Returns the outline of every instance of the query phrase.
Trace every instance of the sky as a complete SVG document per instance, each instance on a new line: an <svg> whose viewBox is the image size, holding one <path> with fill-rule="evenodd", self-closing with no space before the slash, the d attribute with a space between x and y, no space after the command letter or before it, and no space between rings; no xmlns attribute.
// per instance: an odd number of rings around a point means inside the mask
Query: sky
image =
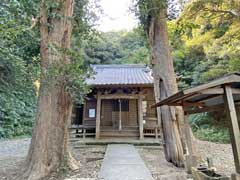
<svg viewBox="0 0 240 180"><path fill-rule="evenodd" d="M127 30L131 30L133 28L137 26L137 20L133 13L132 14L129 10L130 5L132 4L132 0L100 0L100 4L103 10L103 14L104 13L101 17L98 23L97 29L104 32L111 31Z"/></svg>

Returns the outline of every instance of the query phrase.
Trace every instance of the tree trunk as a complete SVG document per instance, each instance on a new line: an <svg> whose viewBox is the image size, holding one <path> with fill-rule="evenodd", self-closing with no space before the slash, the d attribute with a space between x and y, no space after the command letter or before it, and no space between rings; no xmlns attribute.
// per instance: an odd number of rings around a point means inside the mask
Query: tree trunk
<svg viewBox="0 0 240 180"><path fill-rule="evenodd" d="M158 17L152 18L151 23L148 34L148 39L151 51L151 63L153 67L154 87L155 91L155 95L156 101L162 100L178 91L174 69L168 40L166 12L165 10L161 10ZM181 135L181 131L184 123L183 118L183 113L181 109L167 106L162 107L157 109L159 122L161 124L164 143L165 156L167 160L177 166L183 166L183 160L184 142Z"/></svg>
<svg viewBox="0 0 240 180"><path fill-rule="evenodd" d="M52 172L57 171L62 166L67 166L74 169L77 168L77 162L71 156L68 149L68 126L70 121L72 106L70 95L66 91L65 84L63 80L65 78L58 75L54 78L49 77L48 71L54 64L57 68L69 63L68 57L60 49L66 49L70 47L70 40L72 28L71 21L73 10L73 0L53 0L53 3L60 3L59 7L49 10L53 13L60 15L62 17L49 17L47 14L47 7L44 0L41 1L40 15L41 48L40 50L41 60L41 82L38 100L38 107L36 115L36 120L29 151L25 163L22 175L24 179L34 180L39 179L48 175ZM55 48L50 48L51 44Z"/></svg>

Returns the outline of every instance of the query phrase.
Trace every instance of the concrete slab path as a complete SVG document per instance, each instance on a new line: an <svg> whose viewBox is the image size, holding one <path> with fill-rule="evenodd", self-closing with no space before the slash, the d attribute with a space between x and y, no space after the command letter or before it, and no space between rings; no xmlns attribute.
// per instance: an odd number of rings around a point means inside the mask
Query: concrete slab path
<svg viewBox="0 0 240 180"><path fill-rule="evenodd" d="M98 180L153 180L153 178L150 172L144 163L137 151L133 145L125 144L110 144L112 145L108 145L100 171L98 175Z"/></svg>

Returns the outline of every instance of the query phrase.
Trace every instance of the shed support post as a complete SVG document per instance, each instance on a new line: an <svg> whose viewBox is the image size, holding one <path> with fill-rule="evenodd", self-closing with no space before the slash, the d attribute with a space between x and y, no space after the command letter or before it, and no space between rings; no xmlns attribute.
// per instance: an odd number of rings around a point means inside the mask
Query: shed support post
<svg viewBox="0 0 240 180"><path fill-rule="evenodd" d="M193 150L194 152L192 145L193 145L191 136L191 132L188 122L188 115L185 115L184 118L185 135L187 147L188 153L191 157L193 154Z"/></svg>
<svg viewBox="0 0 240 180"><path fill-rule="evenodd" d="M138 99L138 112L139 126L139 131L140 139L143 139L144 138L143 133L143 119L142 104L142 95L140 92Z"/></svg>
<svg viewBox="0 0 240 180"><path fill-rule="evenodd" d="M84 127L83 132L83 139L87 138L86 137L86 129Z"/></svg>
<svg viewBox="0 0 240 180"><path fill-rule="evenodd" d="M236 111L233 97L232 92L231 86L227 85L225 85L224 88L224 102L227 115L228 119L230 123L230 129L231 141L233 152L234 159L236 171L236 174L233 175L233 179L238 180L240 180L240 134L238 121Z"/></svg>
<svg viewBox="0 0 240 180"><path fill-rule="evenodd" d="M187 148L187 152L188 151L186 155L185 156L185 168L187 172L187 173L191 174L191 169L192 167L196 167L198 163L198 160L201 159L197 156L196 155L195 149L191 133L191 131L190 127L188 123L188 115L185 115L184 118L185 135L185 136Z"/></svg>
<svg viewBox="0 0 240 180"><path fill-rule="evenodd" d="M95 134L97 140L98 139L100 138L100 126L101 112L101 98L99 97L99 93L97 96L97 109L96 124L96 136Z"/></svg>
<svg viewBox="0 0 240 180"><path fill-rule="evenodd" d="M155 139L158 139L158 129L159 128L155 127Z"/></svg>

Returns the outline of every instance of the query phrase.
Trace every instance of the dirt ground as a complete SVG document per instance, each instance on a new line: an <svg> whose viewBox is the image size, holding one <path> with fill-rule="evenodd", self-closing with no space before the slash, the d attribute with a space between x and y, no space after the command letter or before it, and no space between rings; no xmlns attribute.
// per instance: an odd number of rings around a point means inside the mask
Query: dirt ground
<svg viewBox="0 0 240 180"><path fill-rule="evenodd" d="M230 144L224 144L214 143L206 141L197 141L197 149L202 158L206 161L206 159L207 157L212 158L214 167L216 167L218 173L229 176L231 176L232 173L235 173L235 169L233 155L232 149Z"/></svg>
<svg viewBox="0 0 240 180"><path fill-rule="evenodd" d="M173 165L165 160L163 149L163 147L137 147L138 151L141 157L144 161L146 165L149 169L151 171L152 175L155 180L183 180L187 178L184 168L178 168Z"/></svg>
<svg viewBox="0 0 240 180"><path fill-rule="evenodd" d="M97 173L100 169L103 157L104 157L106 146L79 146L75 148L71 148L72 155L80 162L80 167L76 172L71 172L63 173L59 175L53 174L49 177L48 177L43 180L75 180L79 178L85 180L96 179ZM30 143L30 139L18 139L15 140L0 141L0 180L15 180L19 179L15 176L19 173L19 169L23 163Z"/></svg>
<svg viewBox="0 0 240 180"><path fill-rule="evenodd" d="M59 176L54 175L54 174L50 177L46 178L46 180L75 180L79 178L82 180L90 180L96 179L98 170L99 172L106 148L106 146L86 146L82 145L71 149L73 155L80 163L80 167L78 171L72 172L64 173ZM31 139L17 139L15 140L10 140L0 141L0 180L15 180L18 172L19 167L23 164L28 148ZM170 163L168 163L165 159L162 147L157 147L149 146L147 147L136 147L140 155L151 172L155 180L179 180L186 179L186 175L183 168L177 168ZM199 152L203 158L209 157L213 158L214 165L220 173L224 174L229 175L234 172L234 166L231 145L227 144L220 144L201 141L198 141L197 145Z"/></svg>

